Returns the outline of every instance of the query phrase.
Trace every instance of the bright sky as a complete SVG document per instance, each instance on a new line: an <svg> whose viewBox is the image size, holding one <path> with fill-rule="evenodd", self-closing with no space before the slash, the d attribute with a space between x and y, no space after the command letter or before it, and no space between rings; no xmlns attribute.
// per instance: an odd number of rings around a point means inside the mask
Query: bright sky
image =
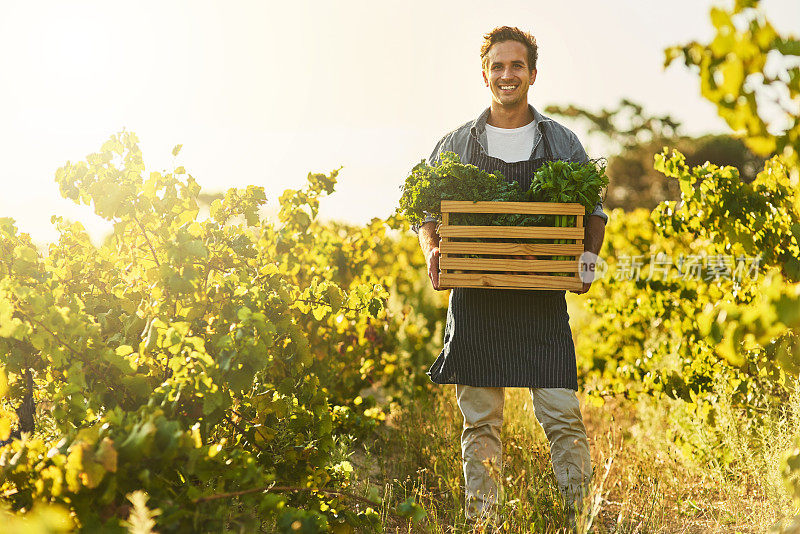
<svg viewBox="0 0 800 534"><path fill-rule="evenodd" d="M540 110L550 104L574 104L587 108L613 107L622 96L644 103L650 113L669 113L684 122L685 133L727 130L711 105L700 98L696 77L678 65L662 70L664 47L694 39L708 39L712 32L708 17L710 2L694 0L669 1L615 0L477 2L473 1L339 2L196 1L31 1L4 2L0 17L0 216L15 217L20 228L42 242L56 238L49 219L54 213L83 221L97 237L106 229L90 211L60 198L53 174L66 160L81 160L123 127L138 134L149 170L161 170L180 163L210 192L253 184L265 186L272 207L283 189L301 187L308 171L325 172L343 166L336 194L322 202L322 216L357 222L387 216L394 210L405 175L445 133L480 114L491 98L481 79L479 55L482 34L497 25L516 25L533 33L539 42L539 73L528 99ZM763 0L762 5L779 31L800 34L800 3L795 0ZM579 128L572 125L594 157L602 155ZM169 152L178 143L185 145L176 163Z"/></svg>

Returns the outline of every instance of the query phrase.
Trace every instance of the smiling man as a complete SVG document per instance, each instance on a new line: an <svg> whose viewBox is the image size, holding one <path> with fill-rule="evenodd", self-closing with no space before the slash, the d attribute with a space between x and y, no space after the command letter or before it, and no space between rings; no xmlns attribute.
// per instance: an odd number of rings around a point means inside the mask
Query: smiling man
<svg viewBox="0 0 800 534"><path fill-rule="evenodd" d="M501 427L503 419L504 387L526 387L530 390L536 416L550 442L552 465L561 492L574 522L574 503L587 492L592 473L588 443L576 393L578 388L575 356L564 291L539 291L457 288L450 293L443 350L427 374L438 384L456 384L457 402L463 416L462 455L465 483L465 515L470 519L485 517L499 521L498 482L502 463ZM528 103L528 94L536 79L538 49L534 37L518 28L503 26L485 35L481 51L483 81L492 94L490 108L439 140L429 160L436 165L444 151L456 152L462 161L489 172L500 171L509 182L516 180L524 190L530 186L532 174L545 162L558 159L585 162L588 158L575 133L540 113ZM433 287L439 289L439 238L436 219L429 218L417 230ZM585 222L585 249L596 255L601 248L607 217L599 203ZM588 291L592 282L585 283L579 294Z"/></svg>

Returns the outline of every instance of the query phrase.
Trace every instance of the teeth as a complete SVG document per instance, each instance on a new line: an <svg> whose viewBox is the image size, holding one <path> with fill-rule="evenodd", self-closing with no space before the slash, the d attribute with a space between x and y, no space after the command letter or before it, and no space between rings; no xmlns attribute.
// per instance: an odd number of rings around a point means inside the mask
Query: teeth
<svg viewBox="0 0 800 534"><path fill-rule="evenodd" d="M509 85L503 86L501 84L500 88L504 90L511 90L515 88L516 86L511 85L510 87Z"/></svg>

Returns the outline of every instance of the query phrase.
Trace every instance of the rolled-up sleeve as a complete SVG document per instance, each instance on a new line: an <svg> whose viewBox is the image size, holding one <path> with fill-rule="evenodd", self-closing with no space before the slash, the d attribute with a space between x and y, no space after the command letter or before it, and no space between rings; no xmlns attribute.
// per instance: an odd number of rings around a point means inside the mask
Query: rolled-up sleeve
<svg viewBox="0 0 800 534"><path fill-rule="evenodd" d="M411 225L411 229L416 233L418 233L421 226L429 222L439 222L439 219L431 214L429 212L425 211L426 217L422 222L420 225Z"/></svg>
<svg viewBox="0 0 800 534"><path fill-rule="evenodd" d="M597 216L603 219L603 220L606 224L608 221L608 216L603 210L602 202L598 202L596 206L595 207L593 212L588 215L592 216L591 215Z"/></svg>

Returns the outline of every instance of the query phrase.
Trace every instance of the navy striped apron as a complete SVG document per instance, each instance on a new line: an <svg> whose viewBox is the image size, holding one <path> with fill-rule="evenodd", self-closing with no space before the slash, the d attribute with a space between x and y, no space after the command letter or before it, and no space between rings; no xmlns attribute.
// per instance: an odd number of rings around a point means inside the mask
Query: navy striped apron
<svg viewBox="0 0 800 534"><path fill-rule="evenodd" d="M568 316L564 291L546 291L468 288L455 288L451 290L445 329L443 350L427 373L432 381L439 384L459 384L484 387L518 387L578 389L575 352ZM553 159L551 148L545 132L543 136L546 157L511 163L487 155L473 134L470 140L470 163L486 172L500 171L508 182L517 181L523 190L529 189L533 173L546 162Z"/></svg>

